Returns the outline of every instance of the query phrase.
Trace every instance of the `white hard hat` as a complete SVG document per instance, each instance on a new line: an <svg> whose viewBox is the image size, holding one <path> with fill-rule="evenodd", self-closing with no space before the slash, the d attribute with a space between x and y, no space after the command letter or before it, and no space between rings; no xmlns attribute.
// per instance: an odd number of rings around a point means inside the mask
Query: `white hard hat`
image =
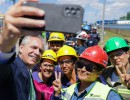
<svg viewBox="0 0 130 100"><path fill-rule="evenodd" d="M88 40L88 35L85 31L81 31L77 33L79 34L75 37L78 39L84 40Z"/></svg>

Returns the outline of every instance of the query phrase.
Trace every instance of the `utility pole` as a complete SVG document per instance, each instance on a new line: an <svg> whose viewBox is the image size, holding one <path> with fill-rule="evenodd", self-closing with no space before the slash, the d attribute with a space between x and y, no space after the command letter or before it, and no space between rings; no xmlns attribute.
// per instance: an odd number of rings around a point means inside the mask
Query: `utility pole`
<svg viewBox="0 0 130 100"><path fill-rule="evenodd" d="M105 14L105 10L106 0L104 0L103 3L103 7L102 20L102 29L101 40L102 44L104 41L104 22Z"/></svg>

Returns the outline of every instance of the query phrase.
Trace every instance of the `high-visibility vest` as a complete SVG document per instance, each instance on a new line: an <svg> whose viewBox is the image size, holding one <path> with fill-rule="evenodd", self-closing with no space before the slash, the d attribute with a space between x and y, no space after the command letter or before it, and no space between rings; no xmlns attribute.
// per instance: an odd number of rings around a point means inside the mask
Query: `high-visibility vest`
<svg viewBox="0 0 130 100"><path fill-rule="evenodd" d="M116 89L118 93L122 96L124 100L130 100L130 90L128 90L125 86L121 85L119 86L117 86ZM115 88L115 87L114 86L114 88Z"/></svg>
<svg viewBox="0 0 130 100"><path fill-rule="evenodd" d="M88 99L95 100L106 100L108 95L111 90L114 90L108 86L98 82L96 82L94 86L89 92L90 93L87 93L83 100L90 100ZM62 92L66 92L64 93L66 94L62 95L62 99L65 100L71 100L71 98L74 92L74 88L76 87L78 83L77 83L75 84L74 84L69 87L62 90Z"/></svg>

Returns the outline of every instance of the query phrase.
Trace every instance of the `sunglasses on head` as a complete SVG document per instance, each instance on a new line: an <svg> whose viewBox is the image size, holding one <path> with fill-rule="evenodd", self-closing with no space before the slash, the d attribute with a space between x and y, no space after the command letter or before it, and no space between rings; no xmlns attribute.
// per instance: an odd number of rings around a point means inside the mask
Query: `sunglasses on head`
<svg viewBox="0 0 130 100"><path fill-rule="evenodd" d="M86 70L90 72L94 71L95 65L91 64L84 64L83 62L79 61L76 63L77 67L77 68L81 68L85 67Z"/></svg>

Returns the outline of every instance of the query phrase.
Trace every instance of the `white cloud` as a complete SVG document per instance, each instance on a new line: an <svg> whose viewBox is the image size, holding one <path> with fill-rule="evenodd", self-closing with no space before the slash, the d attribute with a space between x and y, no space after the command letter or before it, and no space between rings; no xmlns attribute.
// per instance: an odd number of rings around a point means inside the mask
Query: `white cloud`
<svg viewBox="0 0 130 100"><path fill-rule="evenodd" d="M0 5L1 5L7 0L0 0Z"/></svg>
<svg viewBox="0 0 130 100"><path fill-rule="evenodd" d="M78 4L84 6L89 3L88 0L56 0L60 3L69 4Z"/></svg>
<svg viewBox="0 0 130 100"><path fill-rule="evenodd" d="M84 8L85 6L85 15L84 20L88 20L90 22L97 20L102 20L103 6L103 0L57 0L59 4L60 3L65 3L74 4L72 3L82 5ZM105 19L118 19L122 16L124 16L128 13L126 12L130 12L130 0L106 0L105 13Z"/></svg>
<svg viewBox="0 0 130 100"><path fill-rule="evenodd" d="M87 20L89 22L93 22L97 20L102 20L103 6L103 1L106 1L105 14L105 19L118 19L122 16L124 16L128 13L126 12L130 12L130 0L44 0L44 2L47 1L47 2L51 2L63 4L78 4L84 7L85 8L84 19L85 20ZM0 5L3 5L1 4L8 1L6 0L0 0Z"/></svg>
<svg viewBox="0 0 130 100"><path fill-rule="evenodd" d="M110 4L106 5L106 13L105 14L106 14L106 18L109 18L110 19L111 18L111 19L117 19L117 18L120 18L121 16L124 16L127 15L127 12L130 12L130 6L129 5L130 5L130 1L128 2L126 0L118 0L118 1L115 1ZM110 0L109 0L110 1ZM112 1L112 0L111 1Z"/></svg>

